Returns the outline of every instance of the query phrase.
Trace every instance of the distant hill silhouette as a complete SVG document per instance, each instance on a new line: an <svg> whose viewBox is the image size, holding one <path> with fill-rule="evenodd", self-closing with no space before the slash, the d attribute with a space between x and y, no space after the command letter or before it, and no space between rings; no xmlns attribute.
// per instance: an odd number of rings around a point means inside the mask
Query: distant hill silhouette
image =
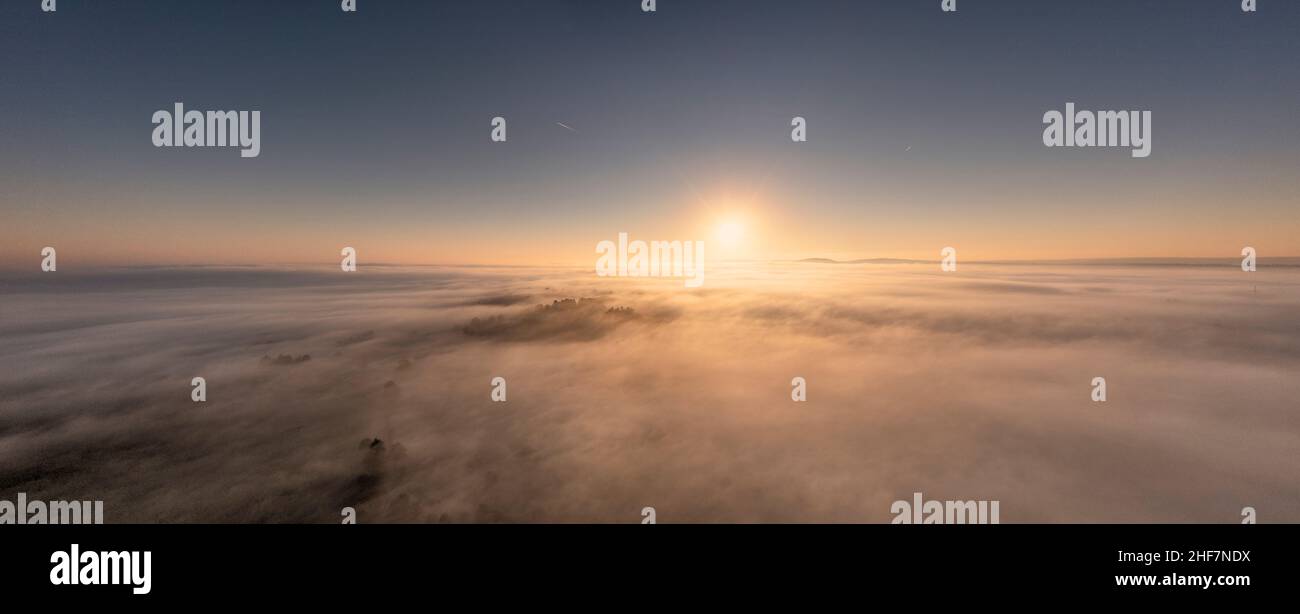
<svg viewBox="0 0 1300 614"><path fill-rule="evenodd" d="M1035 260L966 260L962 262L969 264L998 265L1066 265L1113 266L1213 267L1224 266L1234 267L1240 265L1241 257L1161 258L1146 258L1053 259ZM935 264L938 260L928 260L885 258L874 258L847 260L842 261L828 258L805 258L795 262L808 263L839 264ZM1287 267L1300 267L1300 257L1282 257L1259 258L1260 266Z"/></svg>
<svg viewBox="0 0 1300 614"><path fill-rule="evenodd" d="M908 259L886 258L880 258L858 259L845 261L841 261L827 258L804 258L797 262L825 263L834 264L905 264L930 263L935 261Z"/></svg>

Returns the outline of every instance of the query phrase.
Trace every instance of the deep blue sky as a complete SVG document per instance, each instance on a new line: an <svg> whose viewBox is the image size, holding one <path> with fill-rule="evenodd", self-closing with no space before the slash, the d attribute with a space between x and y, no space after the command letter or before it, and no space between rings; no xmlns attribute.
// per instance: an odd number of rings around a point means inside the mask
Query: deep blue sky
<svg viewBox="0 0 1300 614"><path fill-rule="evenodd" d="M342 14L336 0L60 0L57 14L43 14L37 0L2 0L0 18L0 211L10 221L6 249L27 252L55 241L82 248L87 260L146 262L237 261L223 246L236 245L254 261L309 261L317 247L328 261L339 244L366 243L366 253L392 261L562 261L584 258L596 241L622 231L688 239L713 215L740 215L755 228L748 256L928 256L940 245L963 242L984 256L1209 255L1250 243L1300 256L1296 210L1300 139L1300 1L1261 0L1259 14L1242 14L1237 0L959 0L957 14L941 14L938 0L660 0L656 14L641 13L639 0L477 0L467 3L360 0L357 14ZM1048 150L1041 145L1041 115L1069 101L1090 109L1148 109L1154 113L1154 154L1141 162L1115 150ZM194 109L262 110L262 155L242 160L234 150L153 148L149 116L179 100ZM794 114L809 118L809 143L791 144L788 123ZM509 143L491 144L489 120L497 114L509 119Z"/></svg>

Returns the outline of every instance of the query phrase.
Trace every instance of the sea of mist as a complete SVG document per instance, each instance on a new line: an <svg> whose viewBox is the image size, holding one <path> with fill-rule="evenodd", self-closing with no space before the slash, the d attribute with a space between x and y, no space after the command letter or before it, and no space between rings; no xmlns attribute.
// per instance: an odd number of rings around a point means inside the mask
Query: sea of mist
<svg viewBox="0 0 1300 614"><path fill-rule="evenodd" d="M1284 266L1244 273L1233 264L1110 263L962 264L956 273L941 273L936 263L850 264L795 262L712 266L703 288L685 288L680 279L597 278L590 269L364 266L355 274L333 268L180 267L0 274L0 499L104 500L106 522L339 522L342 507L355 507L359 522L640 522L642 507L655 506L658 522L891 522L890 503L921 491L927 499L1000 500L1001 522L1239 522L1242 507L1256 507L1260 522L1300 522L1300 268ZM1108 381L1108 401L1092 402L1090 382L1099 375ZM198 375L207 381L207 402L192 403L190 381ZM791 378L807 379L808 401L791 401ZM490 381L504 376L509 400L492 403Z"/></svg>

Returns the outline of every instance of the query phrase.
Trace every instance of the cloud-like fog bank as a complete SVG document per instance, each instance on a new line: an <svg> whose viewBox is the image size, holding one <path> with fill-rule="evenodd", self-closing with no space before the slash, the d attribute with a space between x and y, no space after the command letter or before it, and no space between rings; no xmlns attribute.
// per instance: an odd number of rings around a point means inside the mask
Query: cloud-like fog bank
<svg viewBox="0 0 1300 614"><path fill-rule="evenodd" d="M711 269L706 287L691 290L674 281L597 278L593 272L522 268L366 268L359 272L197 268L16 275L0 277L0 499L103 499L108 522L338 522L341 507L355 507L361 522L640 522L640 508L654 505L660 522L890 522L890 503L920 490L929 499L1000 499L1002 522L1238 522L1242 506L1256 507L1261 522L1300 522L1300 421L1296 420L1300 359L1300 269L1281 267L1248 274L1226 267L965 265L954 275L930 265L790 263ZM190 379L207 378L208 402L190 402ZM1108 378L1108 402L1090 401L1092 377ZM507 378L508 403L490 402L491 379ZM807 378L808 402L790 401L790 379Z"/></svg>

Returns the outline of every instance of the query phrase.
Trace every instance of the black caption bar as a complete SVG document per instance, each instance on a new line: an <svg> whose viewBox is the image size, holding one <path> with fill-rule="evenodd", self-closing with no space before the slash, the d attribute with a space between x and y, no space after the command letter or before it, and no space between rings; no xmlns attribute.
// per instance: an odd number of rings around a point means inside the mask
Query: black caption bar
<svg viewBox="0 0 1300 614"><path fill-rule="evenodd" d="M524 606L595 598L593 591L616 591L642 602L680 598L798 603L843 598L924 596L926 600L985 595L1016 602L1041 594L1105 599L1112 602L1208 600L1243 603L1289 591L1296 569L1292 556L1300 530L1294 525L704 526L677 525L523 526L397 525L106 525L98 526L31 526L0 529L6 545L0 568L6 595L48 603L115 602L125 606L205 604L254 605L269 599L292 599L296 603L334 604L401 597L443 603L512 601Z"/></svg>

